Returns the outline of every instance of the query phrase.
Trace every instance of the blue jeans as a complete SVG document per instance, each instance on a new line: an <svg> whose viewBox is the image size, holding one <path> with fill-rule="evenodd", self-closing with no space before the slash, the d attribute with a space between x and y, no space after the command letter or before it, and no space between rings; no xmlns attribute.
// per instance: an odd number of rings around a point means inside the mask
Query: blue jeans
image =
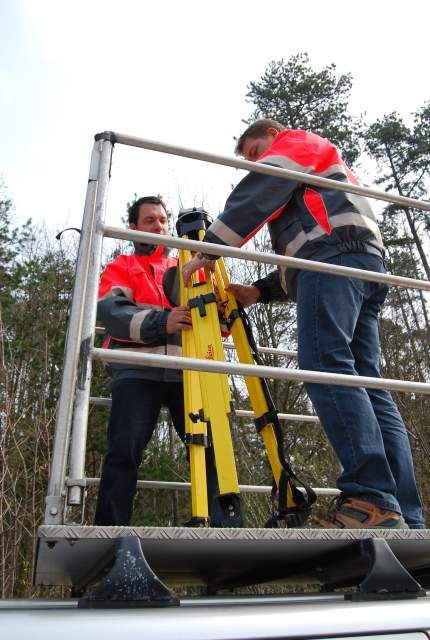
<svg viewBox="0 0 430 640"><path fill-rule="evenodd" d="M423 512L417 490L410 446L404 423L390 394L386 391L321 384L306 384L306 389L318 416L343 468L336 485L345 495L362 497L381 507L403 514L405 521L413 528L424 528ZM380 377L379 363L380 353L378 315L388 290L387 285L309 271L303 271L299 277L297 297L298 345L298 361L301 369L365 376ZM323 262L385 273L382 259L370 254L340 254Z"/></svg>
<svg viewBox="0 0 430 640"><path fill-rule="evenodd" d="M108 430L109 449L103 464L94 523L98 525L129 525L132 517L133 503L138 476L138 469L142 460L143 451L149 442L157 423L160 410L163 405L168 407L176 430L183 442L185 436L183 384L179 382L164 382L135 378L114 381L112 387L112 405ZM206 450L206 463L209 507L212 522L216 524L222 516L216 501L212 505L212 498L219 493L212 446Z"/></svg>

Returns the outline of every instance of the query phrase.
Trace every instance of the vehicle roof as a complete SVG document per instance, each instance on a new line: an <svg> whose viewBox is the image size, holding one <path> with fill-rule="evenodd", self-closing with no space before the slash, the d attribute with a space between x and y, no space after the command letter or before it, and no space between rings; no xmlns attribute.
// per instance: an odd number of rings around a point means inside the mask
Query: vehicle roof
<svg viewBox="0 0 430 640"><path fill-rule="evenodd" d="M430 597L407 600L376 602L350 602L337 595L222 598L224 597L182 599L179 607L111 610L78 609L76 600L49 601L45 600L0 601L0 627L4 638L30 637L34 640L44 640L57 634L61 636L61 640L94 640L100 637L107 640L125 637L129 640L149 638L160 640L213 640L291 638L324 638L329 637L416 632L430 629Z"/></svg>

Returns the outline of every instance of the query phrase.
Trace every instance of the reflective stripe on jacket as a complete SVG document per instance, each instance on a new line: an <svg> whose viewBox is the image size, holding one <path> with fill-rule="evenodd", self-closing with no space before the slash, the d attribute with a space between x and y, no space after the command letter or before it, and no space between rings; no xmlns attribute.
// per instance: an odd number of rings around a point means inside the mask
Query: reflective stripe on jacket
<svg viewBox="0 0 430 640"><path fill-rule="evenodd" d="M107 265L101 276L99 287L98 313L109 335L104 344L105 348L118 348L146 353L181 356L181 339L179 333L166 334L167 317L171 306L163 291L163 276L168 267L177 266L177 259L165 255L163 247L159 246L149 255L120 255L111 263ZM110 368L115 379L132 378L142 378L156 380L181 381L181 372L162 368L114 363Z"/></svg>
<svg viewBox="0 0 430 640"><path fill-rule="evenodd" d="M315 260L322 260L341 253L366 252L383 256L384 250L381 235L373 212L367 198L329 188L309 186L298 181L250 172L234 189L227 201L224 210L206 232L205 241L232 246L241 246L267 222L273 247L277 254ZM310 132L298 130L286 130L279 133L268 150L259 158L258 162L357 185L357 180L343 161L338 150L330 141ZM281 269L281 282L284 289L294 296L298 271L290 268L287 273Z"/></svg>

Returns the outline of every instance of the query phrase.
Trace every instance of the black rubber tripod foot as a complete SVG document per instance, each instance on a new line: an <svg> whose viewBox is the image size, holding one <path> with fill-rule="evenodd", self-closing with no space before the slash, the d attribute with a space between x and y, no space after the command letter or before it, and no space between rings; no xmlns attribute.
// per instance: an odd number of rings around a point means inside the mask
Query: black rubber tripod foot
<svg viewBox="0 0 430 640"><path fill-rule="evenodd" d="M345 594L345 599L357 601L372 600L409 599L425 596L426 592L421 586L409 573L396 557L384 539L376 538L371 538L360 541L360 549L361 555L367 557L369 564L368 572L364 580L359 584L358 591Z"/></svg>
<svg viewBox="0 0 430 640"><path fill-rule="evenodd" d="M142 552L140 541L135 537L119 538L116 544L114 563L109 572L91 591L87 591L78 602L78 608L132 608L178 606L179 601L154 573L148 564Z"/></svg>
<svg viewBox="0 0 430 640"><path fill-rule="evenodd" d="M242 513L242 509L240 495L233 493L225 493L227 494L216 495L213 499L212 511L216 511L217 515L214 519L212 516L210 525L213 527L232 528L240 528L244 526L244 521Z"/></svg>

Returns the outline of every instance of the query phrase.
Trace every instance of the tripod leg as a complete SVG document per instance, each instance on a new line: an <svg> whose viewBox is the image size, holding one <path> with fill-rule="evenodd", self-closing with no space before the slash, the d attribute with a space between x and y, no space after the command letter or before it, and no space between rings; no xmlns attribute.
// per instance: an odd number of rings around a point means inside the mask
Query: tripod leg
<svg viewBox="0 0 430 640"><path fill-rule="evenodd" d="M213 448L216 464L219 493L212 501L213 510L219 514L213 518L212 524L233 527L242 526L242 519L237 474L232 444L229 416L232 407L227 375L198 372L202 402L201 406L200 419L210 427ZM215 294L210 271L205 269L205 281L195 282L185 289L181 276L181 287L187 294L193 325L192 333L194 340L195 357L205 359L224 360L224 356ZM181 254L184 262L188 257L185 251Z"/></svg>
<svg viewBox="0 0 430 640"><path fill-rule="evenodd" d="M285 514L289 511L292 515L289 521L299 523L301 513L307 514L307 510L299 508L293 493L289 474L290 468L286 466L283 451L281 460L280 450L281 436L278 438L275 428L275 424L279 425L276 409L274 407L272 402L269 407L265 385L265 381L255 377L245 377L245 381L255 417L255 424L263 440L274 479L280 495L280 512ZM250 345L250 341L238 306L234 296L225 290L230 282L223 259L218 259L215 275L218 289L222 299L226 300L225 312L233 339L239 361L248 364L255 364L255 358ZM297 500L302 501L302 495L296 491Z"/></svg>
<svg viewBox="0 0 430 640"><path fill-rule="evenodd" d="M191 498L192 518L189 524L193 526L204 526L208 524L209 520L206 475L206 462L205 449L208 445L206 429L206 423L199 421L194 422L191 417L196 413L191 409L196 406L196 395L200 396L199 382L195 372L184 372L184 397L186 414L185 418L186 430L186 443L189 449L191 490Z"/></svg>
<svg viewBox="0 0 430 640"><path fill-rule="evenodd" d="M221 259L217 261L216 279L218 288L221 296L227 298L226 313L227 318L231 317L233 320L230 329L238 358L241 363L251 364L255 364L244 325L240 316L238 306L233 295L225 291L226 287L229 282L227 271L224 263ZM282 470L282 466L279 457L276 436L273 429L273 425L269 424L262 428L260 432L266 449L269 461L276 484L279 486L279 481ZM245 381L254 413L257 419L266 414L269 410L266 398L259 378L251 377L245 377Z"/></svg>
<svg viewBox="0 0 430 640"><path fill-rule="evenodd" d="M229 415L231 410L230 393L226 375L199 372L204 419L210 424L217 471L219 494L214 501L214 508L220 509L224 515L219 526L242 526L242 521L240 510L239 489L235 462L231 438ZM192 308L193 331L196 339L196 357L220 360L224 359L219 325L218 314L215 300L205 304L205 316L201 316L198 307ZM194 292L199 294L201 301L206 296L208 284L204 283L194 288Z"/></svg>
<svg viewBox="0 0 430 640"><path fill-rule="evenodd" d="M191 505L192 517L188 524L192 526L206 526L209 521L206 474L206 462L205 449L207 445L207 424L199 419L199 414L202 404L198 372L190 371L183 371L184 386L185 430L186 443L189 451L191 491ZM182 349L185 357L195 357L194 337L191 331L183 331L182 336ZM187 260L189 252L182 250L179 254L179 265L180 269ZM186 294L183 286L180 287L181 305L187 305Z"/></svg>

